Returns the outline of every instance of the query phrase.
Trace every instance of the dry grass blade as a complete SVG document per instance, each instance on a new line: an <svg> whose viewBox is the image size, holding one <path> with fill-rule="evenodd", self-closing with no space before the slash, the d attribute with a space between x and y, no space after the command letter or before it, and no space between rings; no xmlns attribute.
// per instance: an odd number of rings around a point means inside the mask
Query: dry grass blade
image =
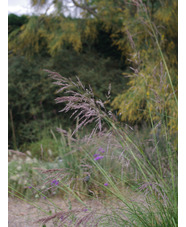
<svg viewBox="0 0 186 227"><path fill-rule="evenodd" d="M82 209L78 209L65 212L60 212L56 213L53 215L43 218L40 219L35 222L36 223L40 223L45 224L52 220L55 220L58 225L56 226L63 226L63 224L68 223L68 225L73 222L70 217L73 215L73 217L76 216L76 220L74 226L79 227L77 226L81 226L83 224L85 227L86 225L90 219L94 217L95 211L92 211L85 215L84 214L84 213L88 211L89 210L84 208ZM82 214L83 213L83 217L82 217L81 213ZM80 217L77 216L80 215Z"/></svg>

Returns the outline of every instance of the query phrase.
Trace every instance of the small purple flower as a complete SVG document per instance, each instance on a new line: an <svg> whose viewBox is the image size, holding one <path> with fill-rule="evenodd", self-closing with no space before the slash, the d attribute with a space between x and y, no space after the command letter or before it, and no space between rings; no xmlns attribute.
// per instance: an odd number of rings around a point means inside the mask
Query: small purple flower
<svg viewBox="0 0 186 227"><path fill-rule="evenodd" d="M60 218L61 222L62 221L64 217L63 214Z"/></svg>
<svg viewBox="0 0 186 227"><path fill-rule="evenodd" d="M104 186L108 186L108 183L105 183Z"/></svg>
<svg viewBox="0 0 186 227"><path fill-rule="evenodd" d="M96 157L100 155L99 154L95 154L92 156Z"/></svg>
<svg viewBox="0 0 186 227"><path fill-rule="evenodd" d="M28 188L32 188L30 185Z"/></svg>
<svg viewBox="0 0 186 227"><path fill-rule="evenodd" d="M99 151L103 153L106 151L104 149L100 147L98 150Z"/></svg>
<svg viewBox="0 0 186 227"><path fill-rule="evenodd" d="M56 180L53 180L51 183L51 185L56 183Z"/></svg>
<svg viewBox="0 0 186 227"><path fill-rule="evenodd" d="M46 199L46 197L43 197L43 199Z"/></svg>
<svg viewBox="0 0 186 227"><path fill-rule="evenodd" d="M84 212L88 211L88 209L84 208L83 210Z"/></svg>
<svg viewBox="0 0 186 227"><path fill-rule="evenodd" d="M103 156L96 156L98 157L94 158L95 161L101 159L105 157Z"/></svg>
<svg viewBox="0 0 186 227"><path fill-rule="evenodd" d="M59 185L59 181L58 180L54 180L51 182L51 186L52 184Z"/></svg>

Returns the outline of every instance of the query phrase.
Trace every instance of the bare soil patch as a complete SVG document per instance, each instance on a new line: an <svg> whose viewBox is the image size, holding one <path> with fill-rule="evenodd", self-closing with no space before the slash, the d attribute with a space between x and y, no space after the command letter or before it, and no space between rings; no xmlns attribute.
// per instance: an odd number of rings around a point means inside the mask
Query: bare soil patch
<svg viewBox="0 0 186 227"><path fill-rule="evenodd" d="M11 227L35 227L42 226L41 224L35 223L33 222L35 222L41 218L47 217L47 215L43 212L39 210L34 206L26 202L16 198L9 197L8 206L9 211L8 214L8 226ZM40 199L33 202L40 207L46 210L47 211L52 211L52 214L55 214L55 210L54 206L47 201L44 201L44 199ZM52 202L56 204L58 206L64 211L69 211L69 204L66 202L61 198L52 198ZM85 203L90 207L95 207L97 211L100 210L100 212L103 208L103 206L99 201L95 200L90 200ZM75 201L72 201L71 203L73 211L75 209L81 209L85 207L79 203ZM47 223L47 227L51 227L55 225L51 221Z"/></svg>
<svg viewBox="0 0 186 227"><path fill-rule="evenodd" d="M48 217L47 215L36 207L30 204L15 197L9 197L8 206L9 211L8 216L8 227L36 227L43 225L35 222L42 218ZM103 200L95 199L85 201L85 204L97 213L101 215L110 212L111 208L115 207L124 206L124 204L118 201L112 199L108 197L108 198ZM54 197L50 199L54 204L62 209L62 212L67 212L71 209L74 210L79 209L83 209L86 207L74 199L70 199L66 200L60 197ZM50 211L52 215L56 213L54 205L50 204L49 200L43 199L36 199L31 202L40 207L46 211ZM132 190L126 190L124 193L126 198L137 201L144 204L144 196L131 191ZM49 221L46 225L48 227L54 227L53 221ZM82 213L81 215L86 215Z"/></svg>

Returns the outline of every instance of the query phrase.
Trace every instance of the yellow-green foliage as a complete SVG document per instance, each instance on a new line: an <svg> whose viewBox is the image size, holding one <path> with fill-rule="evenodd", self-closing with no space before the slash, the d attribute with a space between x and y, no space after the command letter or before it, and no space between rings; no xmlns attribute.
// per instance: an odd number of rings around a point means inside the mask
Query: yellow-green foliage
<svg viewBox="0 0 186 227"><path fill-rule="evenodd" d="M46 30L45 30L42 17L39 18L35 16L34 16L30 18L28 23L21 26L20 31L19 31L16 33L11 33L11 35L9 37L9 50L13 51L14 53L21 54L28 56L32 56L36 53L40 53L39 52L42 48L46 46L46 42L45 40L47 36Z"/></svg>
<svg viewBox="0 0 186 227"><path fill-rule="evenodd" d="M152 119L157 122L167 116L168 120L168 124L171 128L172 132L173 131L177 130L177 108L172 91L171 87L167 78L166 73L163 69L162 64L158 64L160 65L154 66L153 72L151 68L152 65L148 66L143 70L138 73L133 75L129 83L129 89L122 94L117 96L112 103L113 107L118 108L118 114L121 114L121 120L125 121L129 121L133 123L139 122L142 120L150 120L150 116L149 111L151 111Z"/></svg>
<svg viewBox="0 0 186 227"><path fill-rule="evenodd" d="M129 89L116 97L112 103L113 108L118 109L118 114L120 114L123 121L129 121L135 123L144 120L150 120L150 116L156 122L164 118L167 118L168 124L172 133L177 131L177 107L170 82L167 76L167 72L162 62L162 58L149 23L143 10L138 9L131 19L123 22L123 27L121 30L123 33L128 30L128 36L131 46L130 59L133 67L132 72L128 74L131 78L128 84ZM163 54L166 60L173 84L176 95L177 93L177 15L177 1L164 1L164 5L158 8L154 14L152 23L157 23L160 34L155 30L158 41L162 49ZM122 50L123 44L123 40L118 39L117 44ZM140 16L144 14L143 19ZM125 14L129 16L129 12ZM150 110L151 116L149 113ZM141 22L139 22L141 18Z"/></svg>
<svg viewBox="0 0 186 227"><path fill-rule="evenodd" d="M88 19L84 21L77 20L73 20L69 18L48 16L42 16L38 17L31 17L28 23L23 25L20 30L17 30L9 36L9 49L15 53L19 53L23 54L27 56L31 56L40 52L43 48L47 50L52 56L65 45L71 44L74 49L78 52L80 51L82 47L83 39L88 39L95 40L97 32L96 27L96 23L92 19Z"/></svg>

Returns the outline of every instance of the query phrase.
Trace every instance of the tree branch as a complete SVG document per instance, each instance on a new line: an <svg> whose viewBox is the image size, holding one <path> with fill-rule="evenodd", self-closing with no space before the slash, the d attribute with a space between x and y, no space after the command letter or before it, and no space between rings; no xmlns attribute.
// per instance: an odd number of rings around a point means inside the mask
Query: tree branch
<svg viewBox="0 0 186 227"><path fill-rule="evenodd" d="M73 2L75 6L87 11L88 12L96 17L98 17L97 13L95 11L96 8L89 7L86 3L84 4L80 4L74 0L71 1Z"/></svg>

